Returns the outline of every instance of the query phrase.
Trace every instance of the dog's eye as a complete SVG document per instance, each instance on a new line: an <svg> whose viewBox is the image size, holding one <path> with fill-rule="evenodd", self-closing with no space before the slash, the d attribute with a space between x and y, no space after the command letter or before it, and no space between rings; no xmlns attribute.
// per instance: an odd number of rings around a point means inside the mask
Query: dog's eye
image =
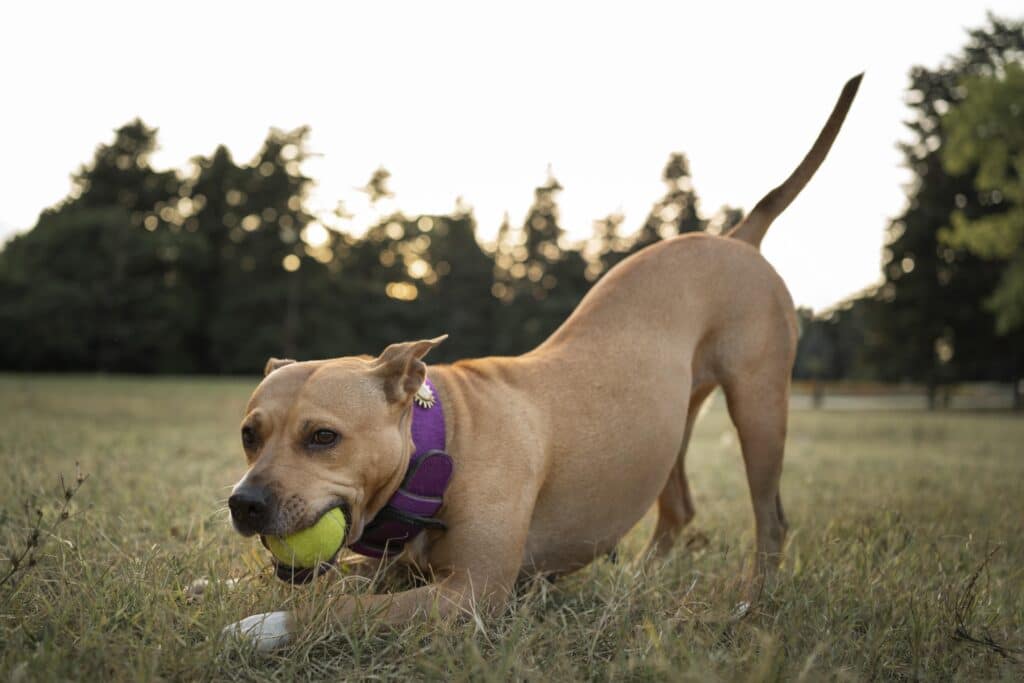
<svg viewBox="0 0 1024 683"><path fill-rule="evenodd" d="M332 430L326 429L319 429L312 434L310 441L311 445L318 446L329 446L334 444L338 439L338 434Z"/></svg>
<svg viewBox="0 0 1024 683"><path fill-rule="evenodd" d="M254 430L248 426L242 427L241 436L244 448L252 448L257 443L257 438Z"/></svg>

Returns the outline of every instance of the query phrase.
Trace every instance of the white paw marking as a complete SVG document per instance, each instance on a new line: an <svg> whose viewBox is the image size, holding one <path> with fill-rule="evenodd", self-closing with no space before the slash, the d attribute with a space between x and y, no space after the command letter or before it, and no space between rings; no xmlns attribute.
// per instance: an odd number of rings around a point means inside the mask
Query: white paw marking
<svg viewBox="0 0 1024 683"><path fill-rule="evenodd" d="M291 623L293 618L289 612L281 611L277 611L253 615L228 626L223 631L223 635L236 640L249 643L259 652L266 652L283 647L291 641L292 635Z"/></svg>

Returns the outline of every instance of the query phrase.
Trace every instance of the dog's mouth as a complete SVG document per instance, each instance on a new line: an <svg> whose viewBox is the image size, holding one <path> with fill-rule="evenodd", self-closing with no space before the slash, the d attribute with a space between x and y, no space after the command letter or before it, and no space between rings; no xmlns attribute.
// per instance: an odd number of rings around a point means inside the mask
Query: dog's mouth
<svg viewBox="0 0 1024 683"><path fill-rule="evenodd" d="M331 505L323 509L309 526L313 526L325 515L335 509L340 510L345 520L345 531L340 546L331 558L320 562L316 567L293 567L281 561L272 554L272 559L277 577L283 581L294 584L304 584L308 583L318 576L327 572L336 566L339 556L348 544L351 536L352 517L349 505L345 500L340 503ZM260 541L269 551L270 549L265 535L261 534ZM296 533L302 529L291 532Z"/></svg>

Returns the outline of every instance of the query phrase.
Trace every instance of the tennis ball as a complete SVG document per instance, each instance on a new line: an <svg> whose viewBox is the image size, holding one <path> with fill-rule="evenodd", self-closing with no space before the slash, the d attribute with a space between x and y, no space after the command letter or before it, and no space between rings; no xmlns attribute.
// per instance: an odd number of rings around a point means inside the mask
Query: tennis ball
<svg viewBox="0 0 1024 683"><path fill-rule="evenodd" d="M285 537L267 536L266 543L273 555L281 562L288 566L296 568L312 568L323 562L331 560L340 548L344 540L346 529L346 520L340 509L334 508L325 514L312 526Z"/></svg>

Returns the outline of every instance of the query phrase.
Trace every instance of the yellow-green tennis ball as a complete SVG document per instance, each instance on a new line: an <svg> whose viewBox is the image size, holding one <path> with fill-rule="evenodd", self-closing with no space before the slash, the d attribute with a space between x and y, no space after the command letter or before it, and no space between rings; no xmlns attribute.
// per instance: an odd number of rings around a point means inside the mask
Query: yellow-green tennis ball
<svg viewBox="0 0 1024 683"><path fill-rule="evenodd" d="M312 526L290 535L284 537L266 536L266 543L275 557L284 564L296 568L314 568L321 562L330 560L340 548L344 540L346 528L346 520L340 509L334 508L325 514Z"/></svg>

